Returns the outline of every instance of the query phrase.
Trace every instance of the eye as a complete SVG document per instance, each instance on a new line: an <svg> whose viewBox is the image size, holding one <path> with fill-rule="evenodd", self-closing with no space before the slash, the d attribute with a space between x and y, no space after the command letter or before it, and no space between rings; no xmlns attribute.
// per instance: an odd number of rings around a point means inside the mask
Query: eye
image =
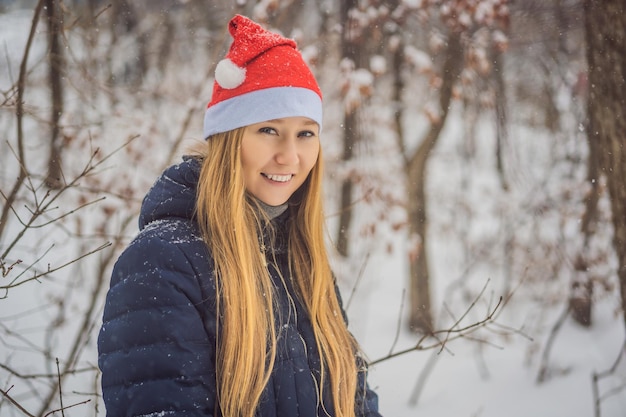
<svg viewBox="0 0 626 417"><path fill-rule="evenodd" d="M269 134L272 135L276 135L277 133L276 129L266 126L268 127L262 127L258 129L259 133Z"/></svg>
<svg viewBox="0 0 626 417"><path fill-rule="evenodd" d="M299 132L298 136L300 137L309 138L316 137L316 133L312 131L308 130L303 131Z"/></svg>

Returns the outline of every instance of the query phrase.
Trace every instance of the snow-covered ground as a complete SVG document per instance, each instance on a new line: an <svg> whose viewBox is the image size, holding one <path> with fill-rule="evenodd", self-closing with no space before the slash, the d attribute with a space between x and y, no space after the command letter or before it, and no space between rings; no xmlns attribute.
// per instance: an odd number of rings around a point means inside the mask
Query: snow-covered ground
<svg viewBox="0 0 626 417"><path fill-rule="evenodd" d="M608 369L612 366L624 341L624 326L619 314L615 313L616 299L610 299L596 305L594 311L594 325L587 330L568 318L556 337L549 359L551 374L548 381L537 383L541 354L547 339L549 327L542 331L521 335L511 331L509 337L494 337L489 344L466 340L451 341L443 351L437 350L414 352L382 362L371 369L369 382L379 393L381 411L388 416L407 416L528 417L587 417L595 415L592 394L592 373ZM372 254L360 284L368 294L356 297L349 312L353 329L370 359L384 358L390 351L395 335L403 290L406 286L406 273L402 259L384 254ZM535 307L532 302L520 302L509 315L506 305L497 322L513 329L523 329L526 320L531 321ZM600 403L603 417L618 417L626 415L626 393L622 391L605 399ZM615 375L599 383L600 393L606 393L626 383L626 366L623 362ZM413 345L418 339L403 330L395 347L396 352ZM542 319L549 326L555 323L562 307L546 311ZM445 286L446 272L436 273L434 273L435 292L441 292ZM439 242L435 257L445 251L445 242ZM416 399L420 378L425 378L423 388ZM431 361L435 361L430 371L425 371Z"/></svg>
<svg viewBox="0 0 626 417"><path fill-rule="evenodd" d="M564 306L559 301L546 308L521 284L518 292L496 318L496 325L475 334L479 340L464 339L452 341L442 350L436 349L409 353L381 362L370 369L370 385L379 393L381 413L388 417L428 416L433 417L587 417L594 416L592 373L611 368L625 339L622 315L616 312L618 305L617 296L604 296L594 307L594 324L586 329L567 319L557 334L550 352L548 378L543 383L536 383L542 355L551 330ZM484 285L487 289L468 315L471 320L480 321L510 283L504 281L504 265L498 262L496 268L474 268L460 286L458 278L466 275L467 264L458 232L450 229L461 209L455 206L459 192L472 197L466 199L476 208L467 223L472 237L494 233L493 207L487 202L499 192L494 172L489 140L480 142L473 162L465 167L454 149L463 133L459 123L452 122L431 158L429 187L431 199L431 258L433 294L438 321L444 329L451 316L459 317L468 309L474 298L458 295L466 289L475 296ZM419 339L405 329L407 301L402 299L407 286L407 243L404 235L382 224L369 239L358 239L354 259L337 265L337 273L344 278L342 285L345 300L349 300L348 313L352 330L370 360L376 360L411 346ZM30 18L30 13L19 11L0 16L0 46L12 60L11 70L4 58L0 60L0 90L8 87L9 73L14 81ZM539 170L547 164L546 140L539 135L526 133L520 129L511 136L520 140L532 151L518 154L519 166L532 171L534 161ZM0 319L34 308L41 300L41 285L32 285L12 294L9 300L0 300ZM626 415L626 389L602 400L600 406L603 417L621 417ZM626 361L622 361L614 375L599 382L601 395L626 384ZM1 360L11 357L12 366L26 366L29 352L11 351L11 345L0 343ZM95 363L96 353L93 338L88 344L85 361ZM9 130L0 144L3 159L8 151L6 140L13 142L13 133ZM0 388L21 382L0 373ZM0 408L2 415L20 415L5 402ZM88 414L76 409L66 411L65 416L92 415L92 405ZM358 218L356 227L371 220L365 212ZM494 134L486 126L479 136L489 138ZM553 291L560 283L546 283L546 291ZM0 179L4 183L10 179L4 167ZM515 233L532 233L521 225ZM363 276L357 281L357 271L363 266ZM511 205L524 198L513 195ZM487 252L500 250L496 243ZM44 371L50 372L55 366L51 363ZM524 177L533 177L532 172L526 172Z"/></svg>

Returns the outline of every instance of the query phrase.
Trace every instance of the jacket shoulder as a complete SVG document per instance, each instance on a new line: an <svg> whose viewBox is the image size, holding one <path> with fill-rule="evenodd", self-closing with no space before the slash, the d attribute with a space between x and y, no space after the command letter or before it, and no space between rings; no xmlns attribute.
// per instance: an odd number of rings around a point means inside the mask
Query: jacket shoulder
<svg viewBox="0 0 626 417"><path fill-rule="evenodd" d="M194 226L189 221L167 220L148 225L121 254L113 270L110 289L107 294L102 325L98 339L99 365L102 372L102 388L107 411L111 415L146 415L164 410L176 410L175 415L210 415L214 406L214 349L216 338L215 293L213 282L212 262L205 244L194 232Z"/></svg>
<svg viewBox="0 0 626 417"><path fill-rule="evenodd" d="M118 292L117 287L125 288L128 284L175 288L193 303L201 303L215 298L215 291L213 273L213 260L206 245L197 230L197 226L190 221L180 219L168 219L154 221L146 226L127 247L119 257L113 268L109 290L110 295Z"/></svg>
<svg viewBox="0 0 626 417"><path fill-rule="evenodd" d="M190 220L173 218L152 221L146 225L130 243L120 256L115 267L127 264L136 264L140 269L151 264L151 262L164 267L171 266L184 261L193 269L200 264L213 263L207 246L202 238L197 224Z"/></svg>

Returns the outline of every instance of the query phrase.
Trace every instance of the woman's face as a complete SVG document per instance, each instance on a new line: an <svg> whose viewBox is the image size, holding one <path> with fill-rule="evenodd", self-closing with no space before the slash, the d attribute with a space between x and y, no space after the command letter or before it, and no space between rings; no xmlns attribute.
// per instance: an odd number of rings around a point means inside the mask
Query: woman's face
<svg viewBox="0 0 626 417"><path fill-rule="evenodd" d="M285 203L296 190L303 184L316 162L319 154L320 145L319 138L319 127L316 122L304 117L288 117L255 124L247 126L244 130L241 148L241 156L245 187L248 192L266 204L274 207Z"/></svg>

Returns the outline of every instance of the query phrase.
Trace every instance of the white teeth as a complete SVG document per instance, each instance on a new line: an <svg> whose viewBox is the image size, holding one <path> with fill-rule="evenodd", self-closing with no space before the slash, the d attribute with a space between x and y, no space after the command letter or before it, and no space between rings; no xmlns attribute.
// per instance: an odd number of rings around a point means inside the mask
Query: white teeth
<svg viewBox="0 0 626 417"><path fill-rule="evenodd" d="M266 174L265 176L269 179L273 181L280 182L285 182L289 181L292 177L292 175L291 174L287 175L282 175Z"/></svg>

